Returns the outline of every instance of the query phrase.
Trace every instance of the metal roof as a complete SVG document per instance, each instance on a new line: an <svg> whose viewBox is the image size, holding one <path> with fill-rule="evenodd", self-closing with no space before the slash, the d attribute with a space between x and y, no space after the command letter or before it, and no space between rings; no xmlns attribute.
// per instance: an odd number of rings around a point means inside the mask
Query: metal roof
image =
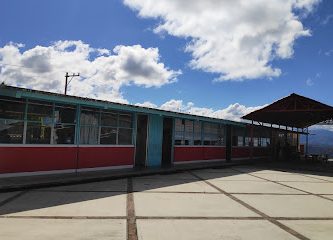
<svg viewBox="0 0 333 240"><path fill-rule="evenodd" d="M333 107L314 100L294 93L277 101L263 108L250 113L242 117L244 119L267 123L280 125L299 128L305 128L318 123L325 121L329 119L333 119Z"/></svg>

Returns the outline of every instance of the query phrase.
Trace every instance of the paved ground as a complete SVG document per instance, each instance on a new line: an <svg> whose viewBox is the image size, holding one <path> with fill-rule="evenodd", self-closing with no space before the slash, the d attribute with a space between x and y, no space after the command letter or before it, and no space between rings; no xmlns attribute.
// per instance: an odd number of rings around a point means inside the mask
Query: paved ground
<svg viewBox="0 0 333 240"><path fill-rule="evenodd" d="M280 239L316 239L321 240L332 239L333 233L333 177L326 174L306 172L287 172L249 167L236 167L232 168L196 170L168 175L157 175L100 182L67 186L38 189L20 192L0 193L0 240L27 239L93 239L146 240L173 239L210 240L231 239L235 240Z"/></svg>

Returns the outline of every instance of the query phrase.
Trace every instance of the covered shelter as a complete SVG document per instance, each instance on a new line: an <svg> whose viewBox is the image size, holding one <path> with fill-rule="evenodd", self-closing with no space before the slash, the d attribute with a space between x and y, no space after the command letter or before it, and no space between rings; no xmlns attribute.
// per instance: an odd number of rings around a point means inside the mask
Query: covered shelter
<svg viewBox="0 0 333 240"><path fill-rule="evenodd" d="M267 123L291 127L304 129L308 127L316 124L333 118L333 107L303 96L293 93L292 94L277 101L263 108L250 113L241 118L245 119L265 123Z"/></svg>
<svg viewBox="0 0 333 240"><path fill-rule="evenodd" d="M332 122L333 116L333 107L328 105L306 97L293 93L292 94L277 101L263 108L250 113L241 118L252 121L252 124L257 121L261 126L265 123L271 124L271 128L274 125L278 125L278 128L285 128L286 131L290 130L299 133L306 134L308 140L308 127L319 123L324 124Z"/></svg>

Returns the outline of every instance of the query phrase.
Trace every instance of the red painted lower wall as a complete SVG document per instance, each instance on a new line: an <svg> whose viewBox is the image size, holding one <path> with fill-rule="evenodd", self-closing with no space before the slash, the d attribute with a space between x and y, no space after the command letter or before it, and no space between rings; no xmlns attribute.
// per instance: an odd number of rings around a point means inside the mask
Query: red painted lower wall
<svg viewBox="0 0 333 240"><path fill-rule="evenodd" d="M37 171L61 170L68 169L72 169L76 167L76 163L77 153L75 147L0 147L0 173L30 172Z"/></svg>
<svg viewBox="0 0 333 240"><path fill-rule="evenodd" d="M249 147L232 147L231 156L231 158L250 158L251 148Z"/></svg>
<svg viewBox="0 0 333 240"><path fill-rule="evenodd" d="M232 158L250 158L251 154L251 148L249 147L232 147ZM269 156L270 154L270 149L266 147L253 147L252 152L253 150L253 157Z"/></svg>
<svg viewBox="0 0 333 240"><path fill-rule="evenodd" d="M79 150L79 168L107 167L109 166L134 165L134 147L80 147Z"/></svg>
<svg viewBox="0 0 333 240"><path fill-rule="evenodd" d="M81 168L106 167L111 166L132 165L134 161L134 147L79 147L79 151L77 147L30 147L0 147L0 173L10 173L27 172L44 171L61 170Z"/></svg>
<svg viewBox="0 0 333 240"><path fill-rule="evenodd" d="M197 147L179 147L175 146L174 151L174 162L191 161L202 160L221 159L225 159L225 147L201 147L203 146Z"/></svg>
<svg viewBox="0 0 333 240"><path fill-rule="evenodd" d="M269 156L270 154L270 148L264 147L256 147L258 148L254 148L253 151L253 156L257 157L262 156Z"/></svg>
<svg viewBox="0 0 333 240"><path fill-rule="evenodd" d="M205 160L216 159L225 159L226 157L225 151L225 147L204 147L204 158Z"/></svg>

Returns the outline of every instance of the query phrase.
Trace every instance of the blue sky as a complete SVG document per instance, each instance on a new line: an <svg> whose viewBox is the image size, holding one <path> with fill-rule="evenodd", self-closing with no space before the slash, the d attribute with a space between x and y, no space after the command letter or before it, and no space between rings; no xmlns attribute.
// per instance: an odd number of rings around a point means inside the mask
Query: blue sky
<svg viewBox="0 0 333 240"><path fill-rule="evenodd" d="M133 104L147 102L160 106L166 103L174 104L186 111L192 111L193 106L211 111L196 110L203 114L212 114L238 103L246 107L240 113L246 112L248 107L256 107L272 102L293 92L333 105L332 91L333 87L333 2L328 0L314 1L311 6L295 7L290 11L302 25L302 31L308 30L308 34L293 38L289 45L293 53L271 53L267 58L265 71L261 74L254 72L258 62L253 63L254 68L246 68L247 62L241 63L239 68L229 65L242 60L244 53L229 56L225 53L230 51L222 41L214 38L224 38L230 30L223 29L224 24L219 22L209 22L209 18L204 20L202 30L200 20L196 19L197 29L178 18L184 10L189 20L195 13L195 9L191 12L178 6L174 6L179 13L165 13L162 1L150 11L149 1L136 1L100 0L92 1L64 0L50 1L34 0L30 1L4 0L1 3L0 26L0 49L10 45L15 46L22 54L38 46L49 47L60 41L80 41L91 48L112 50L117 46L124 46L114 61L129 61L126 54L132 53L132 49L126 46L141 45L133 53L144 54L137 57L139 62L152 57L154 73L148 73L140 80L127 81L124 77L135 78L135 75L119 70L120 80L116 77L112 81L112 89L119 98ZM35 64L31 65L21 56L20 60L15 60L10 54L0 50L0 63L1 71L0 80L10 84L52 91L61 91L63 78L66 71L83 71L74 65L69 68L60 68L55 61L49 64L54 64L57 74L48 76L59 83L46 85L39 82L48 80L40 73L47 74L45 70L39 72ZM208 61L203 54L195 59L194 54L199 52L199 47L191 51L185 48L196 39L205 39L204 32L209 32L209 40L215 47L208 52ZM87 86L95 81L88 81L79 92L83 96L88 91L87 95L114 100L106 93L99 95L99 87L91 89ZM221 13L230 6L206 6L202 0L202 11L212 11L221 7ZM234 26L242 25L242 20L228 16L227 20ZM97 51L91 51L86 61L91 61L100 56ZM72 92L76 92L80 87L80 80L73 80ZM169 21L177 25L176 27L162 26L162 32L155 29ZM164 77L150 84L148 78L157 74ZM213 33L206 25L219 23ZM283 32L287 37L290 30L281 27L277 32ZM276 11L270 14L278 19L283 12ZM256 41L246 43L251 44L251 51L257 47ZM269 70L279 68L280 73L270 73ZM151 48L157 49L158 53L145 52ZM278 45L276 42L272 47L273 51L277 51ZM60 51L72 51L67 45ZM251 15L248 21L257 21ZM249 55L250 61L258 55ZM189 63L194 59L198 60L194 65ZM227 117L225 111L218 116ZM268 34L262 33L259 37L264 38ZM142 70L147 65L135 67ZM14 80L7 80L12 77L19 76ZM300 33L299 29L295 31L295 36ZM260 7L260 1L253 1ZM268 16L261 16L261 22ZM236 34L232 28L230 35ZM111 68L115 68L120 64L114 64ZM107 74L104 72L94 78ZM244 6L246 13L249 6ZM86 72L86 77L93 76ZM262 29L271 27L265 25ZM23 71L30 68L28 73ZM237 73L246 72L238 76ZM105 87L106 82L100 84ZM19 47L18 43L25 44ZM246 30L251 32L251 27ZM70 58L76 59L71 54ZM102 66L106 66L104 61Z"/></svg>

